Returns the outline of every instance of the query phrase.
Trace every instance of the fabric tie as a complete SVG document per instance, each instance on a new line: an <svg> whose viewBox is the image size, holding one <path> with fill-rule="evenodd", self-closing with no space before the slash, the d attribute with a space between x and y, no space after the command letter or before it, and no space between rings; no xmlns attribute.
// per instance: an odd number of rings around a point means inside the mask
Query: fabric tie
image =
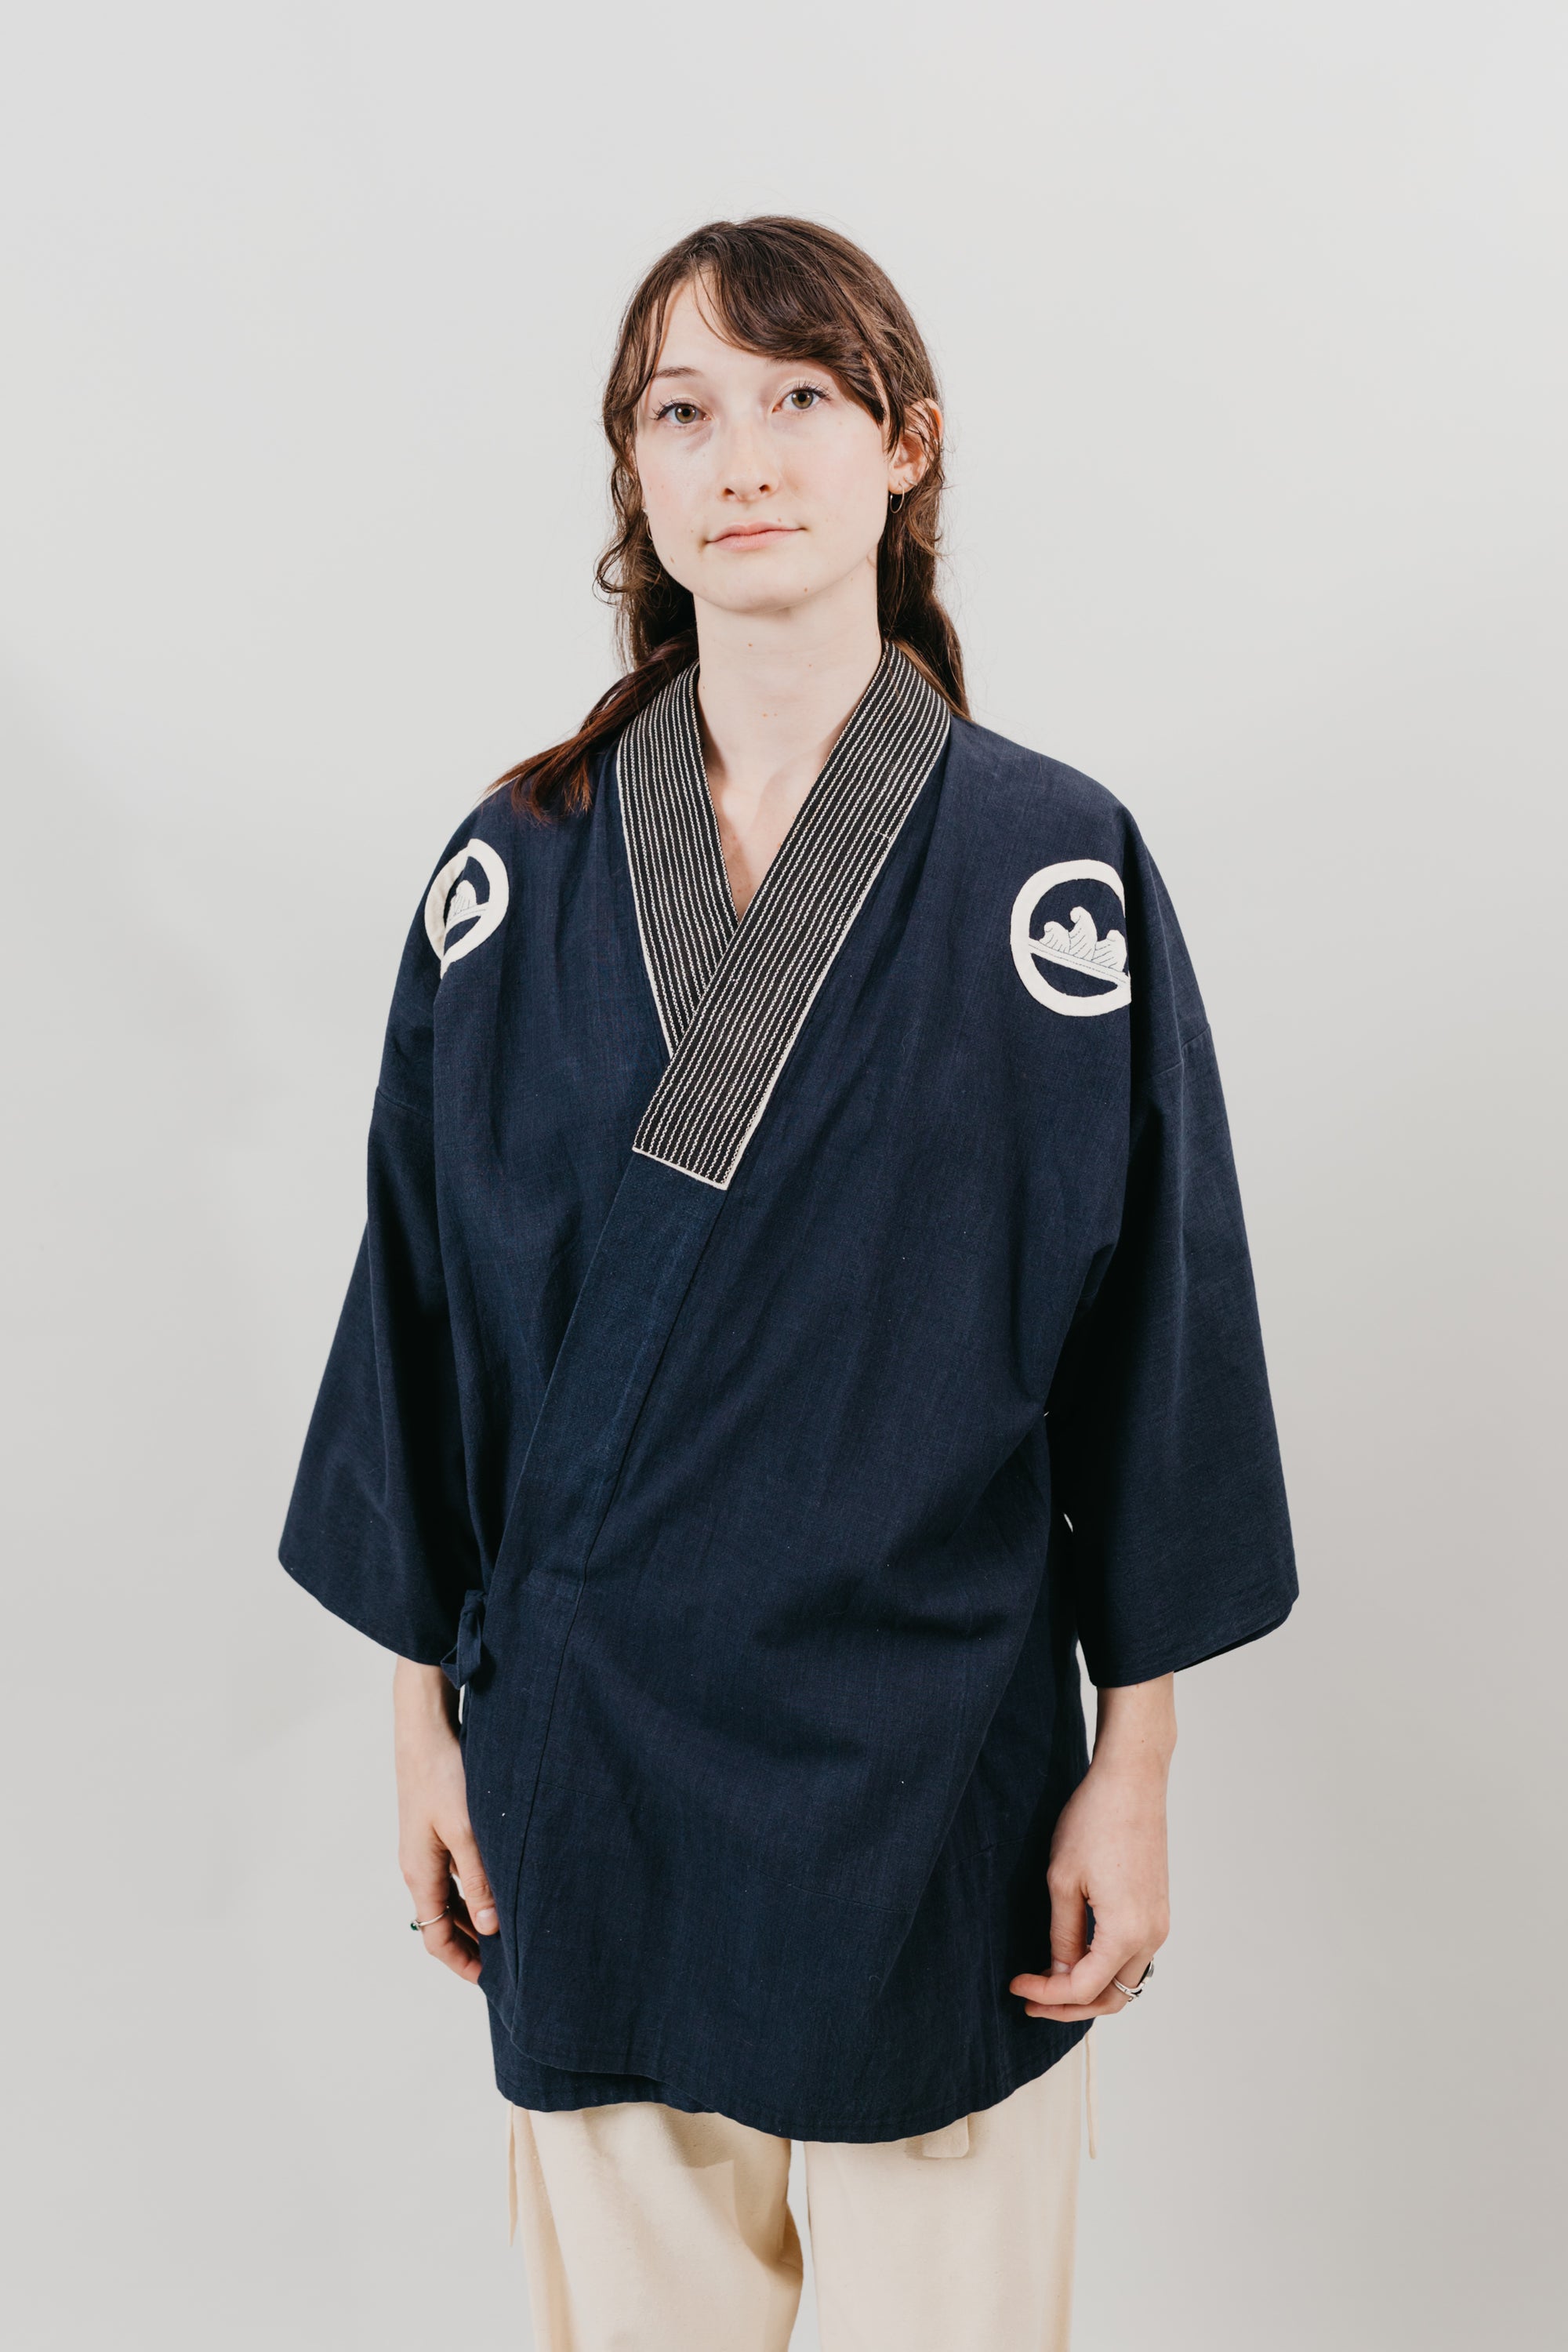
<svg viewBox="0 0 1568 2352"><path fill-rule="evenodd" d="M486 1595L481 1586L468 1591L464 1596L455 1645L441 1662L443 1672L458 1691L477 1677L483 1658L482 1630Z"/></svg>

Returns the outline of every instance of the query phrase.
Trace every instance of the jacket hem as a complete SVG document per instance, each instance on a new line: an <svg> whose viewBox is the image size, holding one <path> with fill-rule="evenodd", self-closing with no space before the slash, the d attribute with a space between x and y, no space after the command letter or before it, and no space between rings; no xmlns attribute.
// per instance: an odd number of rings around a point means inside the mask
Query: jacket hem
<svg viewBox="0 0 1568 2352"><path fill-rule="evenodd" d="M721 2114L729 2120L778 2137L814 2142L873 2143L894 2141L939 2130L963 2116L984 2111L1048 2071L1087 2035L1092 2021L1061 2026L1042 2020L1040 2029L1044 2051L1038 2063L1021 2063L1003 2068L972 2084L956 2085L937 2102L911 2110L876 2112L858 2107L825 2116L795 2108L773 2106L731 2092L677 2062L673 2067L630 2056L618 2064L584 2058L581 2052L558 2057L533 2051L519 2053L567 2074L608 2076L647 2085L610 2098L573 2099L571 2106L650 2102L682 2105L687 2112ZM513 2105L527 2105L509 2086L499 2051L495 2069L498 2091Z"/></svg>

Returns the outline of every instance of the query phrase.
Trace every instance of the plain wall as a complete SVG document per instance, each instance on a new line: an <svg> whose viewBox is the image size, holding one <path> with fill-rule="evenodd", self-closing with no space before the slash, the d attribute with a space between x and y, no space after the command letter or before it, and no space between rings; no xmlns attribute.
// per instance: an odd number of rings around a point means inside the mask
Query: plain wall
<svg viewBox="0 0 1568 2352"><path fill-rule="evenodd" d="M984 721L1089 771L1133 807L1171 885L1209 1003L1228 1093L1299 1539L1304 1598L1284 1633L1182 1678L1173 1825L1175 1927L1149 1999L1100 2032L1104 2150L1084 2182L1080 2352L1534 2352L1562 2340L1563 1127L1564 19L1549 5L1377 0L824 10L63 1L12 16L0 112L6 1102L5 2142L0 2329L26 2352L526 2345L521 2258L504 2245L501 2126L479 1998L421 1958L395 1864L386 1659L290 1585L272 1557L297 1454L363 1221L363 1141L396 954L440 845L497 770L570 726L613 674L606 618L588 590L605 512L595 404L619 307L646 262L700 218L779 208L842 226L891 269L932 340L951 414L951 589Z"/></svg>

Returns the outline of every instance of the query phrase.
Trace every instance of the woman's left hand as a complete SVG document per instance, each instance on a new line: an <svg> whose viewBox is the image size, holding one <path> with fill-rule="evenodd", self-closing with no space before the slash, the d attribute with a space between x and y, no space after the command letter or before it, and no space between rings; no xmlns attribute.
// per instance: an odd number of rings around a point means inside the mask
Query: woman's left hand
<svg viewBox="0 0 1568 2352"><path fill-rule="evenodd" d="M1170 1931L1165 1790L1175 1736L1173 1675L1151 1683L1100 1690L1094 1756L1088 1772L1061 1812L1054 1833L1047 1878L1051 1906L1049 1976L1023 1973L1010 1979L1010 1990L1025 2000L1028 2016L1071 2023L1115 2013L1129 2004L1112 1980L1135 1988ZM1093 1908L1093 1943L1087 1941L1087 1911Z"/></svg>

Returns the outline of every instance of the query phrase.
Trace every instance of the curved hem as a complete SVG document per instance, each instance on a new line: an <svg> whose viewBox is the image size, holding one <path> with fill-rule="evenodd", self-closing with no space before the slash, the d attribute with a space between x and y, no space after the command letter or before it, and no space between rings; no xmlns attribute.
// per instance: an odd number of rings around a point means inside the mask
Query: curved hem
<svg viewBox="0 0 1568 2352"><path fill-rule="evenodd" d="M646 2082L647 2089L632 2094L629 2100L591 2098L569 2103L574 2106L632 2103L682 2104L684 2112L721 2114L730 2120L778 2137L814 2142L866 2143L889 2142L937 2131L961 2117L987 2110L1041 2075L1066 2056L1089 2033L1092 2021L1068 2026L1041 2021L1043 2036L1049 2038L1050 2052L1039 2065L1006 2069L994 2085L981 2085L975 2097L955 2090L938 2104L909 2114L880 2116L858 2114L805 2122L800 2116L711 2094L711 2088L698 2092L647 2066L591 2067L542 2057L536 2053L519 2053L535 2063L570 2075ZM498 2091L511 2104L527 2106L508 2089L498 2052L495 2070Z"/></svg>

